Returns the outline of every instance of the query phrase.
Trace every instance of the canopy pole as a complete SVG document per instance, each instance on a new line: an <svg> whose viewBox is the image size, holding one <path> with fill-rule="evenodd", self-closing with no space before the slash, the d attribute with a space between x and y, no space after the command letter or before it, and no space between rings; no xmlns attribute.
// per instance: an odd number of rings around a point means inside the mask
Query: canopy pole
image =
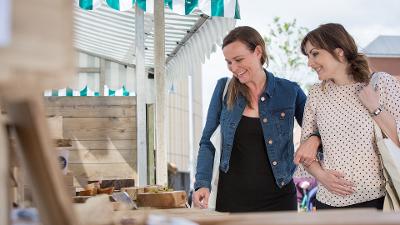
<svg viewBox="0 0 400 225"><path fill-rule="evenodd" d="M135 41L136 69L136 111L137 133L137 186L144 186L148 184L147 179L147 147L146 106L146 89L144 85L146 81L145 72L145 58L144 35L144 14L143 10L139 8L137 4L135 4Z"/></svg>
<svg viewBox="0 0 400 225"><path fill-rule="evenodd" d="M106 62L104 58L100 58L100 64L99 81L99 95L101 96L105 96L104 92L105 80L105 62Z"/></svg>
<svg viewBox="0 0 400 225"><path fill-rule="evenodd" d="M167 162L167 142L168 122L166 102L165 70L165 25L164 4L164 0L154 0L154 57L155 71L156 109L156 183L159 185L168 185Z"/></svg>

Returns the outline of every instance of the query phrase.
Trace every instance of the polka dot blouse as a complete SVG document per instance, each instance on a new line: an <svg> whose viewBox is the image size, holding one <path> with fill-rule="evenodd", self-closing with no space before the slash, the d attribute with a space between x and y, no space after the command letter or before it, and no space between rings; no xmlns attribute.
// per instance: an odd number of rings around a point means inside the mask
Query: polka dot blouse
<svg viewBox="0 0 400 225"><path fill-rule="evenodd" d="M362 104L358 98L357 93L366 85L362 83L358 83L347 85L337 85L331 81L328 81L324 84L315 84L310 90L304 114L302 130L302 140L306 140L313 132L319 130L324 150L324 160L321 165L325 169L335 170L343 173L346 179L355 184L355 193L344 197L331 193L320 184L317 198L320 202L337 207L345 206L363 202L379 198L385 195L384 186L384 180L379 160L377 154L377 147L374 138L373 125L373 121L367 110ZM400 135L400 83L396 81L391 75L384 73L377 73L373 76L378 76L376 85L380 92L380 103L387 112L394 116L397 124L397 131Z"/></svg>

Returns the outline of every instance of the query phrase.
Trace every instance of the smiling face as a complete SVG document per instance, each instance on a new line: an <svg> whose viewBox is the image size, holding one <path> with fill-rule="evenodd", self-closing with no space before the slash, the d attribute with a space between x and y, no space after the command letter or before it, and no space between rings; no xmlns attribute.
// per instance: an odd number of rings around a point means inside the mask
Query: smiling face
<svg viewBox="0 0 400 225"><path fill-rule="evenodd" d="M228 68L239 81L244 84L250 81L252 81L253 75L261 69L262 71L262 66L260 61L262 53L261 51L261 47L257 46L254 51L251 51L246 45L239 41L235 41L223 47L223 53L228 66Z"/></svg>
<svg viewBox="0 0 400 225"><path fill-rule="evenodd" d="M305 46L305 52L308 59L308 66L312 68L313 70L317 72L319 80L328 80L336 78L337 74L341 73L346 70L347 63L340 61L346 61L343 58L343 51L340 49L336 49L335 52L337 55L337 59L331 54L327 50L318 48L314 46L308 41Z"/></svg>

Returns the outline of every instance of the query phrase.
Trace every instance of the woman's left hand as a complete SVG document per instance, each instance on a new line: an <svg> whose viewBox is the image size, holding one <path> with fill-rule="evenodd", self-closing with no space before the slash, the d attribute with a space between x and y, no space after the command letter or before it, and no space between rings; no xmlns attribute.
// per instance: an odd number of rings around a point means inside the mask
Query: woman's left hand
<svg viewBox="0 0 400 225"><path fill-rule="evenodd" d="M370 113L377 109L379 106L379 92L374 90L372 84L368 84L368 85L361 89L359 93L358 92L358 97L361 102L367 109Z"/></svg>

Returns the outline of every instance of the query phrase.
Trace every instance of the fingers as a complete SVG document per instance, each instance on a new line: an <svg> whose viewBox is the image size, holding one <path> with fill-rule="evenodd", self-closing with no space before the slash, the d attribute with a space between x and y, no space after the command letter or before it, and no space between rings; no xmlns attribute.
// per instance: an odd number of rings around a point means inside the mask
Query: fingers
<svg viewBox="0 0 400 225"><path fill-rule="evenodd" d="M193 195L193 198L192 198L194 206L203 209L208 208L208 204L209 192L207 188L200 188L200 189L196 191Z"/></svg>
<svg viewBox="0 0 400 225"><path fill-rule="evenodd" d="M345 185L342 183L343 184L337 183L332 186L332 192L341 196L343 196L350 195L354 193L354 190L352 186Z"/></svg>
<svg viewBox="0 0 400 225"><path fill-rule="evenodd" d="M208 204L209 194L205 194L205 196L204 197L200 208L208 209L206 208L208 208Z"/></svg>
<svg viewBox="0 0 400 225"><path fill-rule="evenodd" d="M344 174L338 171L331 170L327 170L331 177L329 178L329 182L325 187L331 192L338 195L343 196L350 195L354 193L354 184L348 180L344 179Z"/></svg>
<svg viewBox="0 0 400 225"><path fill-rule="evenodd" d="M299 165L300 164L302 160L302 157L299 153L298 155L298 150L295 154L294 159L295 160L293 160L296 165Z"/></svg>
<svg viewBox="0 0 400 225"><path fill-rule="evenodd" d="M192 200L195 208L196 206L197 208L200 207L200 197L199 199L200 195L199 197L200 194L197 192L195 192L192 197Z"/></svg>
<svg viewBox="0 0 400 225"><path fill-rule="evenodd" d="M294 158L293 162L297 165L302 164L307 167L313 163L314 162L318 162L318 160L315 155L311 154L304 154L298 151L295 155Z"/></svg>

